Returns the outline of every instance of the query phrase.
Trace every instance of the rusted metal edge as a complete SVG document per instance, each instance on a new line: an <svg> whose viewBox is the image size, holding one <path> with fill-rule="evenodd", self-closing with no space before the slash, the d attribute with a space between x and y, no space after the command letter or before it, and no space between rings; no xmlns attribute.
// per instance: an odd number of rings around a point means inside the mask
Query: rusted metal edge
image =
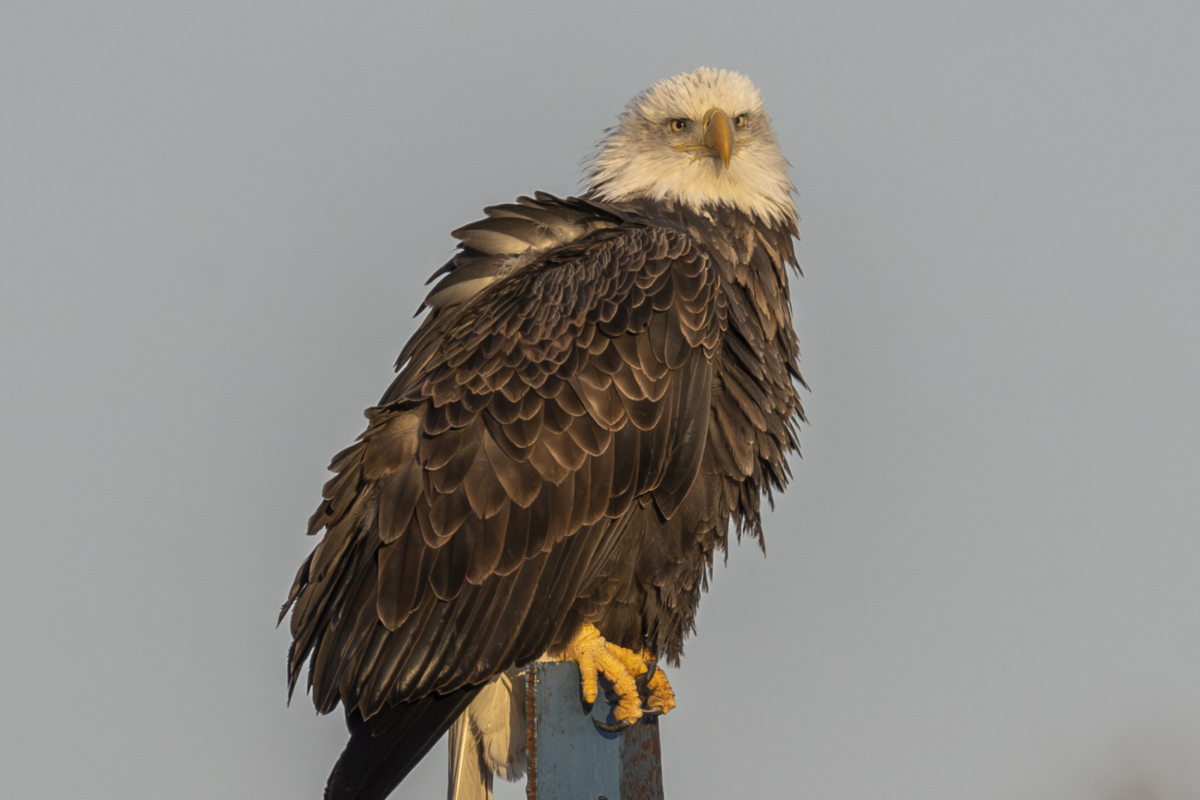
<svg viewBox="0 0 1200 800"><path fill-rule="evenodd" d="M525 673L526 687L525 708L527 724L526 739L527 752L528 756L527 767L526 795L529 800L536 800L537 794L537 782L536 778L537 764L537 705L536 701L537 671L533 662L526 667Z"/></svg>

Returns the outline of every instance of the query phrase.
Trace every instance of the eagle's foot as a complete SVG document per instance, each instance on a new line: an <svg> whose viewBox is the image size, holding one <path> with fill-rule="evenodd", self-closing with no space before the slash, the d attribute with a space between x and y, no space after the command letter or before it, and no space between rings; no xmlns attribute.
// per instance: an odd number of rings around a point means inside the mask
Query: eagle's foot
<svg viewBox="0 0 1200 800"><path fill-rule="evenodd" d="M665 713L675 706L674 696L664 673L658 669L652 654L646 651L639 655L633 651L607 642L593 624L585 623L578 633L561 653L560 658L576 663L581 671L583 699L588 703L594 703L598 694L598 675L602 674L611 682L618 701L612 713L616 722L612 724L596 721L597 726L606 731L615 732L630 726L645 714L654 716ZM642 696L647 696L646 707L642 703Z"/></svg>
<svg viewBox="0 0 1200 800"><path fill-rule="evenodd" d="M676 705L673 692L664 672L658 669L656 661L647 651L643 656L648 670L635 678L640 698L646 698L641 708L641 717L656 717L668 712ZM592 719L599 729L614 733L623 730L636 722L638 718L629 718L611 724Z"/></svg>

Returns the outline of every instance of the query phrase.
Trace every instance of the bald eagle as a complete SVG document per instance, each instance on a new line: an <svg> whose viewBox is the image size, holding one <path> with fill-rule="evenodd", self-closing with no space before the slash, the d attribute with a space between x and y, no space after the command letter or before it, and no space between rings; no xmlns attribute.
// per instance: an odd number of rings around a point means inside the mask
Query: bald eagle
<svg viewBox="0 0 1200 800"><path fill-rule="evenodd" d="M577 662L586 701L596 700L598 673L615 686L617 728L671 709L675 700L657 659L677 665L718 552L726 549L730 531L760 538L760 499L788 483L787 453L797 451L801 377L787 281L798 220L786 164L756 87L739 73L702 68L658 83L634 98L597 146L582 197L562 199L543 193L485 209L486 218L454 231L461 244L421 306L429 312L398 358L398 375L377 405L367 410L368 430L336 457L308 533L326 533L300 567L280 618L291 610L290 692L309 661L307 684L320 713L343 705L351 737L329 779L325 797L341 800L384 799L456 720L464 742L478 741L490 706L506 711L513 670L546 655ZM503 754L485 760L504 770Z"/></svg>

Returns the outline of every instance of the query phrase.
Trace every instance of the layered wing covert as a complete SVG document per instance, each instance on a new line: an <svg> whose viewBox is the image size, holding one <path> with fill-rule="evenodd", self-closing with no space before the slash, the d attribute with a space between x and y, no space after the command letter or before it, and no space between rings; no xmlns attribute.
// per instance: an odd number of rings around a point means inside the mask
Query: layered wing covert
<svg viewBox="0 0 1200 800"><path fill-rule="evenodd" d="M710 384L727 319L720 281L705 252L685 235L658 228L607 226L489 283L483 290L424 326L406 348L406 363L379 406L368 410L369 427L356 443L334 457L323 501L310 522L310 533L327 532L300 569L289 598L294 639L289 668L293 688L305 661L311 660L309 682L318 710L329 711L340 701L367 720L389 707L483 683L509 666L535 659L562 636L572 605L625 529L634 504L652 502L663 519L673 516L696 477L707 434Z"/></svg>

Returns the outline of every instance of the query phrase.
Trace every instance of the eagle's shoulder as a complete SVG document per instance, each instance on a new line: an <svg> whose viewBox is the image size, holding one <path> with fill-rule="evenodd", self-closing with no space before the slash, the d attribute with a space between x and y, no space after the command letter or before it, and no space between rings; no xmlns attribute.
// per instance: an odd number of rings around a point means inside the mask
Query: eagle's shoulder
<svg viewBox="0 0 1200 800"><path fill-rule="evenodd" d="M402 373L381 401L381 405L396 400L414 365L426 364L434 351L461 337L472 338L466 328L507 329L510 334L531 328L534 318L561 332L564 326L578 330L579 318L603 304L606 317L614 306L637 305L643 293L630 282L638 280L647 287L673 262L694 280L709 272L712 249L686 225L659 209L657 203L604 203L587 196L562 198L538 191L532 198L521 196L514 202L484 208L486 217L452 231L460 242L459 251L428 280L434 285L417 312L429 312L400 355L395 366ZM546 338L550 330L539 325L535 335Z"/></svg>
<svg viewBox="0 0 1200 800"><path fill-rule="evenodd" d="M459 242L459 252L429 279L436 282L420 308L444 309L464 302L494 282L526 267L549 254L587 238L598 231L615 229L625 221L621 216L584 200L559 198L544 192L536 192L533 198L521 196L515 202L486 207L484 218L456 229L452 234Z"/></svg>

